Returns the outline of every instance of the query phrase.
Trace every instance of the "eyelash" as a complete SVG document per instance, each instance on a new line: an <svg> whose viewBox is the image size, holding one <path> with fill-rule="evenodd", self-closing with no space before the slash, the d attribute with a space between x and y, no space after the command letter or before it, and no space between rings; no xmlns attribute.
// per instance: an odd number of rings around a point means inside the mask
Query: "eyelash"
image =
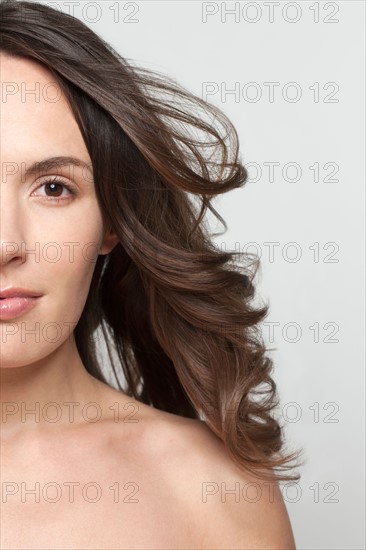
<svg viewBox="0 0 366 550"><path fill-rule="evenodd" d="M42 195L42 199L48 201L46 202L50 201L58 203L69 199L70 196L74 196L78 195L74 187L55 176L56 177L50 178L49 178L42 183L38 188L37 186L37 190L42 187L48 184L52 184L52 183L60 185L68 190L70 194L64 197L54 197L50 196Z"/></svg>

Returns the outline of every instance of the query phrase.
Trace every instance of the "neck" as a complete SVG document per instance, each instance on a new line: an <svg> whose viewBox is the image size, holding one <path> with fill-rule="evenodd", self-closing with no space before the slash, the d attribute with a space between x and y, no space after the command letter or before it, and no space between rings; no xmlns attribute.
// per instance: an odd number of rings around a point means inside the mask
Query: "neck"
<svg viewBox="0 0 366 550"><path fill-rule="evenodd" d="M100 383L87 372L82 362L75 343L68 340L48 356L34 363L20 367L13 367L0 369L1 432L4 435L31 429L40 429L51 424L66 424L71 422L75 423L82 422L86 404L93 402L98 403L100 388ZM89 411L90 416L95 415L95 408Z"/></svg>

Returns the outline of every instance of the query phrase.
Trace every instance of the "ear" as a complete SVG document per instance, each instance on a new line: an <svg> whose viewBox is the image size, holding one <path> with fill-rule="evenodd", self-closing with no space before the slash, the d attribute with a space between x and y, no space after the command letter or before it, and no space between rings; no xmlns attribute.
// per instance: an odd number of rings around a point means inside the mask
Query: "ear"
<svg viewBox="0 0 366 550"><path fill-rule="evenodd" d="M102 255L107 255L116 245L119 241L118 237L114 231L109 226L105 231L103 239L100 247L99 254Z"/></svg>

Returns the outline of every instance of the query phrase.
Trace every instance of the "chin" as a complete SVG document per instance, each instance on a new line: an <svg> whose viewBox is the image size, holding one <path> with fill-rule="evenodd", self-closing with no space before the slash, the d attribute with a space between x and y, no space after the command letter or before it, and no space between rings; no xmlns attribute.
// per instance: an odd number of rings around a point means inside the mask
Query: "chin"
<svg viewBox="0 0 366 550"><path fill-rule="evenodd" d="M7 369L31 366L42 360L55 350L52 346L45 346L45 350L41 348L40 343L33 342L33 345L28 342L21 342L19 338L19 341L12 341L5 344L1 342L0 361L0 371Z"/></svg>

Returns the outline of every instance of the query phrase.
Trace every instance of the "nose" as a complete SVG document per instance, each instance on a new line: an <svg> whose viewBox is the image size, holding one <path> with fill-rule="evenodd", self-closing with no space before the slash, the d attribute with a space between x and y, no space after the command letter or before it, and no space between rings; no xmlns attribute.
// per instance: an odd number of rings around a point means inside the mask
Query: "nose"
<svg viewBox="0 0 366 550"><path fill-rule="evenodd" d="M15 265L25 262L27 250L25 241L23 240L22 215L20 206L15 193L15 182L2 182L0 186L0 268L3 273L3 268L9 264Z"/></svg>

